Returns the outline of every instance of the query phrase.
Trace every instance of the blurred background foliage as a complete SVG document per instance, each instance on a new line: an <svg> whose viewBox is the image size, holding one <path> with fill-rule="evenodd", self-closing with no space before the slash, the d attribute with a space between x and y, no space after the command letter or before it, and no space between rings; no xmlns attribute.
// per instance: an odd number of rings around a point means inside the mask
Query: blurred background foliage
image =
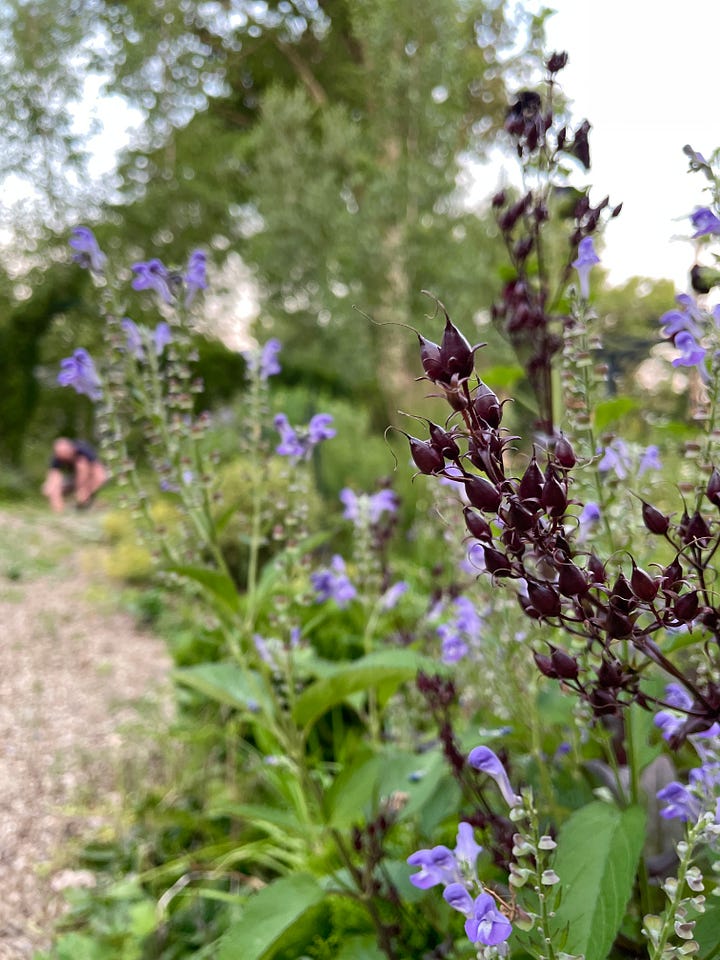
<svg viewBox="0 0 720 960"><path fill-rule="evenodd" d="M229 405L242 386L244 363L237 351L256 337L278 336L284 343L282 379L288 388L318 400L305 403L311 412L334 397L361 411L351 422L356 438L379 434L415 396L407 398L406 352L414 348L413 334L389 323L424 324L431 336L439 333L439 323L427 324L434 305L420 292L425 288L441 299L471 338L488 341L487 366L501 372L495 388L514 388L513 353L488 322L490 305L501 286L502 247L487 202L470 204L472 173L502 141L502 122L515 90L539 82L545 13L534 17L509 0L428 0L417 6L394 0L231 2L61 0L2 0L3 89L0 161L2 251L0 262L0 456L8 492L42 473L51 439L58 434L93 436L89 402L55 386L58 360L80 343L92 352L100 336L91 278L68 265L67 233L77 222L90 223L117 265L155 256L177 266L197 244L209 248L213 269L213 292L201 362L209 406ZM646 360L658 315L672 303L670 285L638 280L602 293L598 301L613 389L632 393L635 372ZM120 152L113 170L98 175L96 154L116 140ZM658 394L659 415L678 414L676 395L667 383ZM336 490L348 481L347 463L325 485ZM363 458L368 476L378 476L375 454ZM112 129L130 117L134 130L126 137ZM142 320L140 300L128 299L128 313ZM257 318L248 330L248 302Z"/></svg>

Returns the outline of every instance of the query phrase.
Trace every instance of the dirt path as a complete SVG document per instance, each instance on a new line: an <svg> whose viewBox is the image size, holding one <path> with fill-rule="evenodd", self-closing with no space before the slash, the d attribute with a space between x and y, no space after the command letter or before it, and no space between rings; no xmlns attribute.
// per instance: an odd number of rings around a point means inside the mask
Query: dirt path
<svg viewBox="0 0 720 960"><path fill-rule="evenodd" d="M99 533L99 513L52 516L36 511L0 509L0 960L23 960L47 944L64 899L58 888L84 879L66 869L68 840L83 836L118 809L121 759L135 748L132 721L137 721L139 700L162 702L162 688L170 666L162 641L137 629L131 617L117 612L108 586L87 571Z"/></svg>

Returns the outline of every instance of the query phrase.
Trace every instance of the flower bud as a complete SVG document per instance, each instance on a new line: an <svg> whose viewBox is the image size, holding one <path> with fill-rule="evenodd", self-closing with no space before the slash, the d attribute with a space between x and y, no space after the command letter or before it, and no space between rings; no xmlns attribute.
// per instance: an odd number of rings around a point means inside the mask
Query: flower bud
<svg viewBox="0 0 720 960"><path fill-rule="evenodd" d="M615 608L610 607L605 624L605 629L610 638L617 639L623 639L629 636L633 630L633 623L629 616Z"/></svg>
<svg viewBox="0 0 720 960"><path fill-rule="evenodd" d="M572 562L559 564L558 581L558 588L561 594L567 597L572 597L586 593L589 589L589 585L582 571Z"/></svg>
<svg viewBox="0 0 720 960"><path fill-rule="evenodd" d="M473 401L473 409L477 416L491 428L496 429L499 427L502 417L502 407L497 396L484 382L480 381L474 392Z"/></svg>
<svg viewBox="0 0 720 960"><path fill-rule="evenodd" d="M492 531L488 523L482 515L478 513L470 507L465 507L463 511L465 519L466 526L470 534L478 540L485 542L492 542Z"/></svg>
<svg viewBox="0 0 720 960"><path fill-rule="evenodd" d="M567 496L565 488L557 478L553 472L547 477L542 491L541 500L542 506L547 510L550 515L555 517L562 516L566 509L567 505Z"/></svg>
<svg viewBox="0 0 720 960"><path fill-rule="evenodd" d="M559 465L566 469L570 469L576 465L576 457L572 446L568 440L562 434L555 444L554 451L555 457Z"/></svg>
<svg viewBox="0 0 720 960"><path fill-rule="evenodd" d="M622 666L616 658L611 660L603 658L601 665L598 671L597 677L599 685L605 688L617 688L621 686L623 681L623 673Z"/></svg>
<svg viewBox="0 0 720 960"><path fill-rule="evenodd" d="M706 522L700 513L697 510L690 519L685 529L683 538L685 543L690 543L694 542L703 548L708 545L711 535L710 530Z"/></svg>
<svg viewBox="0 0 720 960"><path fill-rule="evenodd" d="M670 518L645 501L643 499L642 515L643 521L647 529L652 533L656 535L664 535L669 528L670 522Z"/></svg>
<svg viewBox="0 0 720 960"><path fill-rule="evenodd" d="M442 471L445 465L443 456L427 442L408 436L409 445L412 458L421 473L426 474L433 474Z"/></svg>
<svg viewBox="0 0 720 960"><path fill-rule="evenodd" d="M502 501L502 495L494 485L489 481L482 477L472 476L465 476L463 480L468 498L471 504L481 510L487 512L496 512Z"/></svg>
<svg viewBox="0 0 720 960"><path fill-rule="evenodd" d="M444 375L442 379L449 381L455 373L461 380L465 380L472 375L474 367L473 352L469 343L446 315L446 323L440 348L440 357Z"/></svg>
<svg viewBox="0 0 720 960"><path fill-rule="evenodd" d="M433 448L445 458L452 460L457 460L460 455L460 450L452 435L436 424L429 421L430 442Z"/></svg>
<svg viewBox="0 0 720 960"><path fill-rule="evenodd" d="M545 676L552 679L558 679L558 675L557 671L553 665L550 657L534 652L533 655L534 660L540 672Z"/></svg>
<svg viewBox="0 0 720 960"><path fill-rule="evenodd" d="M697 591L693 591L683 595L676 600L673 608L673 612L676 618L681 622L686 623L694 620L697 615L699 608L699 596Z"/></svg>
<svg viewBox="0 0 720 960"><path fill-rule="evenodd" d="M521 499L526 500L530 499L540 502L544 483L544 479L543 474L538 465L534 455L524 473L518 489L518 493Z"/></svg>
<svg viewBox="0 0 720 960"><path fill-rule="evenodd" d="M591 553L588 560L588 569L592 576L593 583L601 584L605 584L607 581L604 565L595 553Z"/></svg>
<svg viewBox="0 0 720 960"><path fill-rule="evenodd" d="M496 576L511 576L512 572L510 564L506 556L491 546L484 546L484 558L485 566L489 573Z"/></svg>
<svg viewBox="0 0 720 960"><path fill-rule="evenodd" d="M546 62L546 67L549 73L555 74L564 68L568 61L568 56L567 52L553 52Z"/></svg>
<svg viewBox="0 0 720 960"><path fill-rule="evenodd" d="M577 679L579 672L579 668L576 660L565 651L560 648L553 648L551 655L551 662L557 674L561 679L568 680Z"/></svg>
<svg viewBox="0 0 720 960"><path fill-rule="evenodd" d="M678 583L682 580L683 574L682 567L677 557L662 571L662 586L664 590L673 590Z"/></svg>
<svg viewBox="0 0 720 960"><path fill-rule="evenodd" d="M528 597L531 603L541 616L546 617L555 617L560 615L562 609L560 597L553 587L549 584L540 582L528 581Z"/></svg>
<svg viewBox="0 0 720 960"><path fill-rule="evenodd" d="M720 508L720 473L714 465L707 485L706 492L707 497L713 505Z"/></svg>
<svg viewBox="0 0 720 960"><path fill-rule="evenodd" d="M435 381L442 378L443 369L442 367L440 346L418 334L417 334L420 345L420 351L421 361L425 374L430 380Z"/></svg>
<svg viewBox="0 0 720 960"><path fill-rule="evenodd" d="M654 599L659 589L660 581L652 577L645 571L633 564L633 569L630 580L631 589L633 593L639 600L647 602Z"/></svg>

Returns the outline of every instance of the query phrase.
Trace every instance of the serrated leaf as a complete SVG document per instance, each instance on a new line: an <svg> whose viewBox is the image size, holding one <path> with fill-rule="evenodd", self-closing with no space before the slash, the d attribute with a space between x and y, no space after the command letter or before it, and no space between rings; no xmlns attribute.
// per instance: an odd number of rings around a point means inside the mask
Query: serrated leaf
<svg viewBox="0 0 720 960"><path fill-rule="evenodd" d="M325 894L315 878L308 874L295 874L277 880L249 898L240 920L232 924L220 942L218 960L261 960L272 955L272 951L285 932L312 908L322 901Z"/></svg>
<svg viewBox="0 0 720 960"><path fill-rule="evenodd" d="M621 810L606 804L598 802L589 804L573 814L560 831L557 851L553 867L560 878L562 899L556 915L556 929L569 931L565 950L572 954L584 954L587 960L605 960L622 922L632 891L638 864L645 840L645 813L638 807Z"/></svg>
<svg viewBox="0 0 720 960"><path fill-rule="evenodd" d="M298 726L310 727L320 716L333 707L341 703L357 692L375 689L379 691L381 701L387 700L400 684L415 677L420 669L438 669L435 665L413 651L405 649L390 649L376 652L337 667L332 673L309 686L298 698L294 706L293 717Z"/></svg>

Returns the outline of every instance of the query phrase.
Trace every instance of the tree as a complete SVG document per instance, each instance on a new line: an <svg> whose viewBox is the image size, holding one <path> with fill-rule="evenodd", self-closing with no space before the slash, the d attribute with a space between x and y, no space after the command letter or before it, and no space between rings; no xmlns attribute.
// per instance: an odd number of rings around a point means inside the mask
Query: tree
<svg viewBox="0 0 720 960"><path fill-rule="evenodd" d="M512 20L510 3L473 0L430 0L415 6L396 0L281 0L275 3L228 2L198 5L179 0L114 3L94 0L82 7L84 35L71 41L91 72L106 74L108 93L121 95L143 114L143 127L137 146L125 153L117 183L107 190L104 218L114 224L129 258L141 251L180 261L192 244L212 242L218 261L228 251L237 250L256 275L262 303L262 329L272 327L286 342L294 376L373 399L392 395L402 361L398 333L376 327L351 308L354 303L376 320L411 323L433 306L419 292L429 288L464 319L490 304L496 245L485 221L464 209L456 180L463 164L484 157L505 114L508 87L516 87L532 74L542 32L542 17ZM15 0L9 7L17 24L28 14L25 3ZM32 9L53 10L60 0L37 0Z"/></svg>

